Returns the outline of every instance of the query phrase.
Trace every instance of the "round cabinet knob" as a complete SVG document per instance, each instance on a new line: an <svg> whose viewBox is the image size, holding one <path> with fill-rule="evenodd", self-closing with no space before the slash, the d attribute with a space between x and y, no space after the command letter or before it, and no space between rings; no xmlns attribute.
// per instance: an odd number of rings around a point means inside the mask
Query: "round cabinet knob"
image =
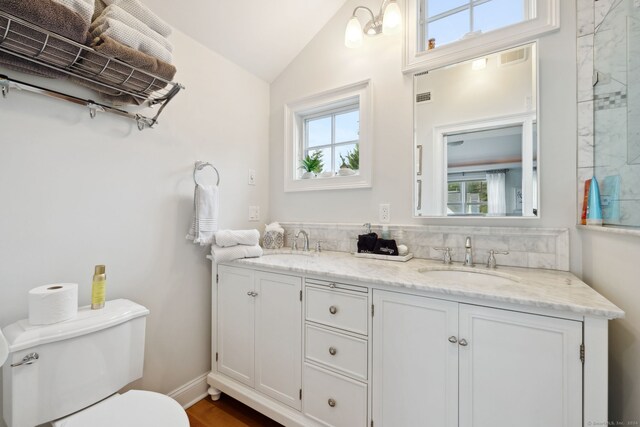
<svg viewBox="0 0 640 427"><path fill-rule="evenodd" d="M329 286L329 288L333 288L332 289L336 288L336 287L335 283L330 283Z"/></svg>
<svg viewBox="0 0 640 427"><path fill-rule="evenodd" d="M330 306L329 308L329 312L334 315L336 314L338 310L336 306Z"/></svg>
<svg viewBox="0 0 640 427"><path fill-rule="evenodd" d="M457 338L454 336L452 336L448 338L448 341L455 344L456 342L457 344Z"/></svg>
<svg viewBox="0 0 640 427"><path fill-rule="evenodd" d="M330 398L329 400L328 398L328 405L331 407L335 407L336 405L336 401L334 399Z"/></svg>
<svg viewBox="0 0 640 427"><path fill-rule="evenodd" d="M468 341L467 343L466 339L462 338L464 339L462 339L459 341L459 345L463 346L467 346L468 345Z"/></svg>
<svg viewBox="0 0 640 427"><path fill-rule="evenodd" d="M330 347L329 350L329 354L333 356L335 356L337 352L337 349L334 347Z"/></svg>

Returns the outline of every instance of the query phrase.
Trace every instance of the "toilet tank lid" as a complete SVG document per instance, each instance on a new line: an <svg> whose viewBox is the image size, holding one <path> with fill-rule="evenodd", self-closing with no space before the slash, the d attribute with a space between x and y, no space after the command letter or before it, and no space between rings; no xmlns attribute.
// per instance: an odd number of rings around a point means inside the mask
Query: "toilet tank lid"
<svg viewBox="0 0 640 427"><path fill-rule="evenodd" d="M77 316L66 321L48 325L31 325L27 319L18 321L6 327L2 330L7 341L11 353L52 342L64 340L83 335L118 325L136 318L148 315L150 311L145 307L125 299L117 299L106 302L104 308L97 310L91 310L90 306L79 307Z"/></svg>

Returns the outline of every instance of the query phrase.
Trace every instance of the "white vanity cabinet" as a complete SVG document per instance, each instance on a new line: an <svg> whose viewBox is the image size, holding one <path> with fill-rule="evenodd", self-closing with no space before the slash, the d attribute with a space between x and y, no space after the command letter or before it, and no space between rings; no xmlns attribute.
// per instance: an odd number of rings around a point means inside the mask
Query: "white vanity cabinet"
<svg viewBox="0 0 640 427"><path fill-rule="evenodd" d="M582 322L459 303L393 292L374 290L373 353L372 407L375 426L511 427L543 426L576 427L582 425L582 363L581 358Z"/></svg>
<svg viewBox="0 0 640 427"><path fill-rule="evenodd" d="M301 409L300 397L302 362L301 346L302 332L302 305L301 300L302 282L300 277L255 271L227 266L218 266L217 305L217 371L297 410Z"/></svg>
<svg viewBox="0 0 640 427"><path fill-rule="evenodd" d="M369 288L321 280L312 279L305 282L305 356L303 386L303 414L319 424L330 427L366 427L368 414L368 342L370 313Z"/></svg>

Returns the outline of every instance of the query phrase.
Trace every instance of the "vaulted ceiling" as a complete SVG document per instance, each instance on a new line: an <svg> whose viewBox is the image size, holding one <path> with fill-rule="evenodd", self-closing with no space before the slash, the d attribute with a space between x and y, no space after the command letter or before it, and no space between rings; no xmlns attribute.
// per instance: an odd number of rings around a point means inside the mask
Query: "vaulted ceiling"
<svg viewBox="0 0 640 427"><path fill-rule="evenodd" d="M184 2L169 0L143 0L149 7L174 27L257 76L268 82L273 81L340 8L347 0L191 0Z"/></svg>

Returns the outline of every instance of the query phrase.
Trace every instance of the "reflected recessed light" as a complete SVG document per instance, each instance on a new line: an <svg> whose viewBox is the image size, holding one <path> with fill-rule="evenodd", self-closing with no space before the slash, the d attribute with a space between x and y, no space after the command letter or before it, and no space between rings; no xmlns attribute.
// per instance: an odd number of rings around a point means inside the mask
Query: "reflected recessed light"
<svg viewBox="0 0 640 427"><path fill-rule="evenodd" d="M472 62L472 70L480 70L486 68L487 60L487 58L479 58L481 59L477 59Z"/></svg>

